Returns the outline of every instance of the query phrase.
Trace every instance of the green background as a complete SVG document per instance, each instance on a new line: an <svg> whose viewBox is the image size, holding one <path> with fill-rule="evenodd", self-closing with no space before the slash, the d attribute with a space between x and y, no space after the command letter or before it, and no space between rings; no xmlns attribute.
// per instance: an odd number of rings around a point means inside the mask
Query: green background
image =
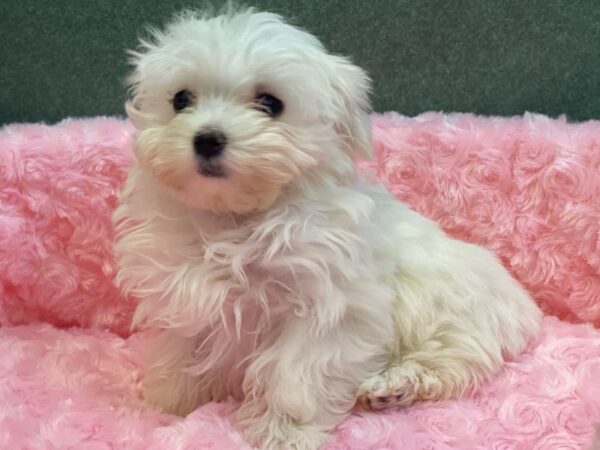
<svg viewBox="0 0 600 450"><path fill-rule="evenodd" d="M245 3L281 13L318 36L334 52L348 55L371 73L375 83L373 102L375 111L396 110L408 116L431 110L472 112L491 115L512 115L532 111L556 116L565 113L572 121L600 117L600 0L375 0L371 1L351 0L250 0ZM174 12L186 7L201 7L205 2L188 0L51 0L0 0L0 123L35 121L55 122L63 118L99 115L121 115L125 93L123 79L127 71L125 49L135 47L137 38L147 24L163 24Z"/></svg>

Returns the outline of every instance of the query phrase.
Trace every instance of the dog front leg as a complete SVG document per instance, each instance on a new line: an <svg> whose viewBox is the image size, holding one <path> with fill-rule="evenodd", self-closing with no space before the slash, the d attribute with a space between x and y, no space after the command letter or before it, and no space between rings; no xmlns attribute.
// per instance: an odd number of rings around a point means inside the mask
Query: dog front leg
<svg viewBox="0 0 600 450"><path fill-rule="evenodd" d="M193 352L197 343L197 339L180 335L170 330L163 330L154 339L151 346L151 350L145 359L145 374L142 383L142 387L144 398L151 406L164 412L180 415L186 415L191 412L202 403L207 402L209 398L202 398L207 394L203 391L199 378L189 373L187 369L195 363Z"/></svg>
<svg viewBox="0 0 600 450"><path fill-rule="evenodd" d="M245 399L238 413L238 420L248 441L262 450L315 450L327 440L328 432L348 414L354 403L356 389L367 374L377 370L373 346L353 334L351 326L316 332L309 321L296 318L288 323L274 345L264 349L248 368L244 381Z"/></svg>

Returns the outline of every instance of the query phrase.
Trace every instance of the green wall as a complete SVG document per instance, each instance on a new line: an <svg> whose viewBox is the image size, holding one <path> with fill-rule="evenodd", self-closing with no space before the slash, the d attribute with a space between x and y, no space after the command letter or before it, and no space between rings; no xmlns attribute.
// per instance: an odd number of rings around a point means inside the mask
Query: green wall
<svg viewBox="0 0 600 450"><path fill-rule="evenodd" d="M573 121L600 117L600 0L375 0L371 1L351 0L248 0L248 4L282 13L298 24L318 35L332 51L349 55L370 72L375 82L374 107L377 111L395 110L407 115L414 115L427 110L460 111L497 115L510 115L533 111L554 116L565 113ZM121 114L124 97L123 78L126 72L125 49L136 46L136 37L146 24L162 24L172 13L185 7L202 6L203 1L181 0L45 0L0 0L0 123L34 121L54 122L66 117Z"/></svg>

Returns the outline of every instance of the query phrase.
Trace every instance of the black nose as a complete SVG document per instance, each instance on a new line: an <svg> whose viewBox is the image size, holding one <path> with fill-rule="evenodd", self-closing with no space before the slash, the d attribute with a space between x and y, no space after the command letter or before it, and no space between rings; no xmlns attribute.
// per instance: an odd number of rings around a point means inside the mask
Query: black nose
<svg viewBox="0 0 600 450"><path fill-rule="evenodd" d="M194 150L197 155L205 159L215 158L221 154L226 144L226 136L222 133L218 131L205 131L207 132L202 132L196 135L193 142L194 146Z"/></svg>

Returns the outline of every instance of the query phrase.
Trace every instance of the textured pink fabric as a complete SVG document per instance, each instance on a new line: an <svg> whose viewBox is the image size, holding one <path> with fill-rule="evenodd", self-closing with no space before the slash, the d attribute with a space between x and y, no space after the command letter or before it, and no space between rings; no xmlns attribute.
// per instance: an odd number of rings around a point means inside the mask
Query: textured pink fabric
<svg viewBox="0 0 600 450"><path fill-rule="evenodd" d="M38 125L19 125L6 127L0 131L0 324L21 324L44 320L58 326L91 326L106 327L121 334L127 334L133 303L124 301L112 283L116 268L111 253L112 232L110 215L117 203L117 195L125 175L124 170L130 160L133 130L125 122L115 119L67 121L53 127Z"/></svg>
<svg viewBox="0 0 600 450"><path fill-rule="evenodd" d="M233 423L235 403L209 404L184 419L159 414L146 407L139 397L140 357L145 345L145 333L127 334L134 301L122 298L112 284L115 266L111 253L112 232L110 218L131 152L132 128L116 118L66 121L56 126L30 125L10 126L0 130L0 325L0 448L46 449L233 449L246 448ZM529 288L545 311L568 321L600 324L600 122L573 124L532 115L510 119L493 119L464 115L426 114L413 119L391 114L373 117L377 162L361 164L373 170L399 198L440 223L449 233L494 249L511 271ZM600 422L600 332L589 325L578 325L546 317L541 338L523 355L509 363L495 379L463 399L374 414L354 415L336 429L330 450L367 449L524 449L581 448L591 441L594 423Z"/></svg>
<svg viewBox="0 0 600 450"><path fill-rule="evenodd" d="M144 335L138 332L126 340L108 332L76 329L60 330L45 324L0 328L0 449L104 449L113 448L129 450L209 449L218 450L248 449L234 425L235 403L205 405L184 419L159 414L144 405L139 395L140 365L139 357L144 345ZM355 415L337 427L334 434L335 442L325 448L332 450L504 449L579 449L591 441L594 421L600 421L600 332L589 325L573 325L547 316L539 343L507 366L494 380L469 396L460 400L420 405L388 413Z"/></svg>
<svg viewBox="0 0 600 450"><path fill-rule="evenodd" d="M600 325L600 121L570 124L563 118L555 120L539 115L526 115L521 118L482 118L465 114L446 115L431 113L410 119L391 113L374 118L374 138L377 154L376 163L371 165L394 194L420 212L438 222L451 235L485 246L495 251L509 269L530 291L545 311L568 321L585 321Z"/></svg>
<svg viewBox="0 0 600 450"><path fill-rule="evenodd" d="M490 247L533 294L545 311L571 321L588 321L600 326L600 122L573 124L532 115L510 119L493 119L464 115L426 114L413 119L391 114L374 117L374 138L378 160L369 165L399 198L440 223L450 234ZM112 284L114 262L110 253L111 232L109 213L114 207L131 151L131 126L114 118L65 122L53 127L39 125L9 126L0 131L0 294L0 324L21 324L41 320L60 326L101 326L125 335L134 302L122 300Z"/></svg>

